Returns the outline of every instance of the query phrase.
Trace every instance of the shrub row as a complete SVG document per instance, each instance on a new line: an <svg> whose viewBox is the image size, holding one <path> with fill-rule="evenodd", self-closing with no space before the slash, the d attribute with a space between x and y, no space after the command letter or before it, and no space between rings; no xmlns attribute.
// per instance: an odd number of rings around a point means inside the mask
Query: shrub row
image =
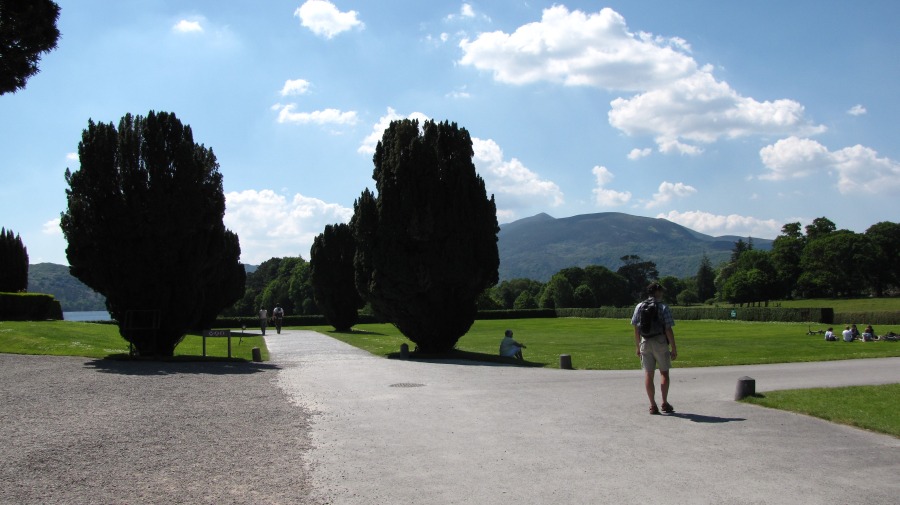
<svg viewBox="0 0 900 505"><path fill-rule="evenodd" d="M781 322L812 322L832 325L836 317L832 308L776 308L754 307L735 308L719 307L671 307L675 320L727 320ZM634 311L633 307L616 308L612 307L582 309L576 308L555 309L558 317L608 318L630 319Z"/></svg>
<svg viewBox="0 0 900 505"><path fill-rule="evenodd" d="M0 293L0 320L30 321L51 320L62 320L63 316L60 303L52 295L36 293Z"/></svg>
<svg viewBox="0 0 900 505"><path fill-rule="evenodd" d="M878 312L845 312L835 313L834 318L834 323L842 325L851 324L864 325L868 324L877 325L900 325L900 311L882 311ZM880 333L882 330L876 327L875 330ZM859 327L861 332L862 326Z"/></svg>
<svg viewBox="0 0 900 505"><path fill-rule="evenodd" d="M254 317L218 317L213 327L220 328L241 328L244 324L248 329L255 328L259 328L259 319ZM284 317L283 326L326 326L328 323L324 316L320 315L289 315ZM360 313L358 323L361 324L368 324L381 322L373 316ZM271 320L268 326L272 326Z"/></svg>
<svg viewBox="0 0 900 505"><path fill-rule="evenodd" d="M540 318L553 318L557 317L557 311L553 309L523 309L517 310L511 309L509 310L488 310L478 311L476 315L477 320L517 319Z"/></svg>

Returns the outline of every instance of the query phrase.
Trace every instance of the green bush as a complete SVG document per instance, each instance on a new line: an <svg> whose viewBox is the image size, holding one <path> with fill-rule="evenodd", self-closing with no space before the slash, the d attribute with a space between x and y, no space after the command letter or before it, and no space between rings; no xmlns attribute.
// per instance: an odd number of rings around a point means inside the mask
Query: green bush
<svg viewBox="0 0 900 505"><path fill-rule="evenodd" d="M834 314L834 321L838 324L851 324L864 325L868 324L877 325L896 325L900 324L900 311L862 311L858 312L842 312ZM880 331L877 327L875 331Z"/></svg>
<svg viewBox="0 0 900 505"><path fill-rule="evenodd" d="M63 320L61 305L52 295L35 293L0 293L0 320L20 321Z"/></svg>
<svg viewBox="0 0 900 505"><path fill-rule="evenodd" d="M836 317L832 308L787 308L741 307L732 308L724 307L676 307L671 307L675 320L729 320L775 322L812 322L824 324L833 324ZM630 319L634 311L633 307L616 308L612 307L603 307L599 308L579 309L574 308L556 309L557 317L608 318Z"/></svg>
<svg viewBox="0 0 900 505"><path fill-rule="evenodd" d="M539 318L553 318L557 317L557 312L553 309L512 309L510 310L492 310L478 311L476 315L476 320L518 319Z"/></svg>

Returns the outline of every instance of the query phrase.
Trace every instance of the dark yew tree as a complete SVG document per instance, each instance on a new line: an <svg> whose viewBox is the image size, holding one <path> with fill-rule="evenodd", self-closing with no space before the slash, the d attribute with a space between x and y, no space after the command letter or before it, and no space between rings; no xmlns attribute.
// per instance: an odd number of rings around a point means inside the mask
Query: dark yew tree
<svg viewBox="0 0 900 505"><path fill-rule="evenodd" d="M25 87L27 79L39 72L38 65L42 54L55 49L60 35L56 25L61 8L54 2L49 0L0 0L0 94L13 93Z"/></svg>
<svg viewBox="0 0 900 505"><path fill-rule="evenodd" d="M638 255L627 255L619 258L624 264L618 269L616 273L625 278L628 284L628 292L633 301L645 298L646 293L646 289L650 282L658 279L659 274L655 263L651 261L643 261Z"/></svg>
<svg viewBox="0 0 900 505"><path fill-rule="evenodd" d="M875 267L872 279L872 288L876 296L883 296L886 290L891 288L896 289L900 288L900 223L884 221L874 224L866 230L865 235L870 238L873 245L872 255Z"/></svg>
<svg viewBox="0 0 900 505"><path fill-rule="evenodd" d="M0 292L18 292L27 290L28 284L28 273L29 261L27 250L18 234L14 234L12 230L7 230L4 228L0 230Z"/></svg>
<svg viewBox="0 0 900 505"><path fill-rule="evenodd" d="M392 323L423 352L444 352L452 349L474 322L476 301L483 291L497 282L499 262L497 243L498 228L494 199L487 197L483 179L474 171L472 142L468 132L454 123L427 121L420 126L415 120L393 121L385 131L373 157L377 196L366 190L356 202L351 226L357 245L355 264L357 289L377 315Z"/></svg>
<svg viewBox="0 0 900 505"><path fill-rule="evenodd" d="M801 226L799 222L783 224L781 235L774 240L772 247L772 261L776 269L782 297L790 297L802 272L800 264L802 256L806 243L806 239L801 232Z"/></svg>
<svg viewBox="0 0 900 505"><path fill-rule="evenodd" d="M868 289L870 280L877 266L872 253L874 247L870 237L847 230L838 230L822 235L815 239L809 240L804 250L801 260L802 273L798 280L798 288L805 297L842 297L857 296Z"/></svg>
<svg viewBox="0 0 900 505"><path fill-rule="evenodd" d="M589 265L584 268L585 279L584 283L590 288L596 299L596 306L600 307L605 306L614 306L619 307L628 305L633 302L632 296L629 290L627 279L604 266L594 265Z"/></svg>
<svg viewBox="0 0 900 505"><path fill-rule="evenodd" d="M716 274L707 255L704 252L696 277L696 293L699 301L704 302L714 297L716 292L715 281Z"/></svg>
<svg viewBox="0 0 900 505"><path fill-rule="evenodd" d="M356 289L353 263L356 250L356 246L350 226L344 223L332 225L327 225L322 233L315 238L311 249L310 276L316 303L328 322L338 331L348 331L358 320L358 310L365 304Z"/></svg>
<svg viewBox="0 0 900 505"><path fill-rule="evenodd" d="M234 303L243 293L245 278L244 267L239 263L240 249L238 237L224 227L225 198L218 164L212 150L194 143L191 128L182 124L174 114L151 111L147 117L126 115L117 126L90 121L79 145L80 169L74 172L66 170L68 209L61 217L61 227L68 242L67 253L71 274L107 298L107 309L119 323L120 334L143 356L170 356L187 331L209 327L221 309Z"/></svg>

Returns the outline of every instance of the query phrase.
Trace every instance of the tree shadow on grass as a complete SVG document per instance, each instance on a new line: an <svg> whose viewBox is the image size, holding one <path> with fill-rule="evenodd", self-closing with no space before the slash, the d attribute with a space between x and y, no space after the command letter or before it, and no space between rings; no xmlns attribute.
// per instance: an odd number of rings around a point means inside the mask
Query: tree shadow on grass
<svg viewBox="0 0 900 505"><path fill-rule="evenodd" d="M730 422L746 421L746 418L729 418L688 413L673 413L666 416L684 419L697 423L712 424L718 424Z"/></svg>
<svg viewBox="0 0 900 505"><path fill-rule="evenodd" d="M471 366L507 366L530 367L546 367L546 363L535 362L510 358L492 354L458 350L453 350L446 353L434 354L429 354L417 352L410 352L407 357L399 352L390 353L386 356L390 359L404 359L413 361L434 363L451 364Z"/></svg>
<svg viewBox="0 0 900 505"><path fill-rule="evenodd" d="M89 361L84 364L85 368L91 368L102 373L138 376L158 376L182 374L231 375L244 375L281 370L280 366L270 363L260 363L235 358L229 359L223 358L179 357L157 360L130 358L124 355L113 355L105 359L97 359Z"/></svg>

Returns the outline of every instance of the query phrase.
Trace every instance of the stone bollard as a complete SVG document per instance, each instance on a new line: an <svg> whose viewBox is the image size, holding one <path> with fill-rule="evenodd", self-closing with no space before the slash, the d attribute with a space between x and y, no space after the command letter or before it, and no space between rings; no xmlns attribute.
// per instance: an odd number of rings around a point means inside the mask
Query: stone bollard
<svg viewBox="0 0 900 505"><path fill-rule="evenodd" d="M260 362L262 361L260 348L258 347L253 347L252 350L252 361L256 362Z"/></svg>
<svg viewBox="0 0 900 505"><path fill-rule="evenodd" d="M400 345L400 354L402 358L408 358L409 356L409 348L408 344L404 343Z"/></svg>
<svg viewBox="0 0 900 505"><path fill-rule="evenodd" d="M736 388L735 397L736 401L740 400L746 397L755 395L755 380L747 376L745 376L738 379Z"/></svg>
<svg viewBox="0 0 900 505"><path fill-rule="evenodd" d="M571 356L567 354L561 354L559 358L559 365L560 369L573 370Z"/></svg>

